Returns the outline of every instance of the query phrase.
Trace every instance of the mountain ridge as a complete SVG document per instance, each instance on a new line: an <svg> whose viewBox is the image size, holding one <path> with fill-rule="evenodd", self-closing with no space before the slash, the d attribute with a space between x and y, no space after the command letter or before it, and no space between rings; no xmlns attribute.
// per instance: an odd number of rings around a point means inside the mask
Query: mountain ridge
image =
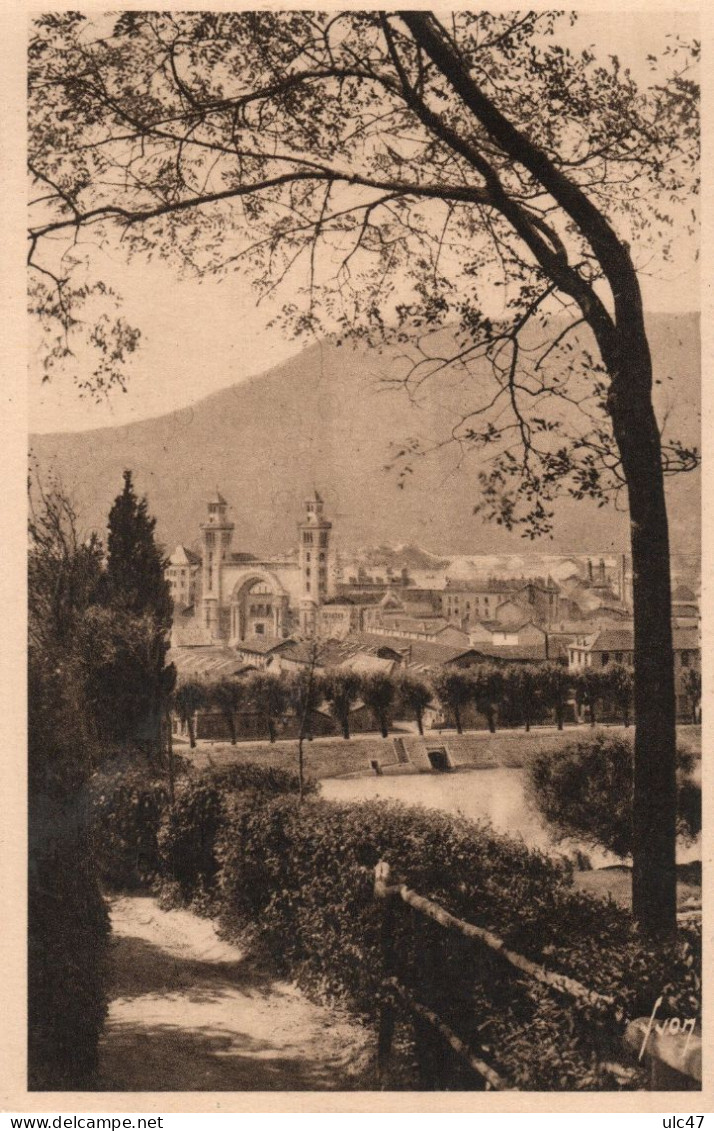
<svg viewBox="0 0 714 1131"><path fill-rule="evenodd" d="M191 545L197 538L207 495L218 486L231 505L236 528L234 548L270 553L294 545L304 497L316 487L323 493L339 547L346 550L401 541L437 556L484 552L524 553L526 545L519 531L508 533L472 515L477 496L475 459L458 460L448 447L416 463L410 485L400 490L395 473L386 471L391 445L417 433L436 441L447 429L469 388L435 382L417 406L398 391L379 384L396 363L393 353L323 342L312 345L286 361L170 413L127 424L74 433L37 433L30 441L43 475L53 467L78 507L84 527L102 532L125 467L133 469L137 489L148 496L150 511L157 516L157 535L170 551L178 541ZM698 436L699 386L699 349L697 315L652 317L648 328L659 381L677 374L678 431ZM628 549L627 517L587 501L559 503L553 539L534 542L531 548L548 552L616 552ZM699 535L698 474L668 485L673 544L695 551Z"/></svg>

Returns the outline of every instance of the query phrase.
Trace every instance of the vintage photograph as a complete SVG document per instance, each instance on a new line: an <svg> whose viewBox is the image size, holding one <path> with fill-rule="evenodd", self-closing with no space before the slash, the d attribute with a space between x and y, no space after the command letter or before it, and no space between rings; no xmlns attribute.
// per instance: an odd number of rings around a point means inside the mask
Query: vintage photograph
<svg viewBox="0 0 714 1131"><path fill-rule="evenodd" d="M28 21L29 538L28 543L28 1092L33 1093L702 1092L701 596L699 172L699 17L684 10L251 10L36 11Z"/></svg>

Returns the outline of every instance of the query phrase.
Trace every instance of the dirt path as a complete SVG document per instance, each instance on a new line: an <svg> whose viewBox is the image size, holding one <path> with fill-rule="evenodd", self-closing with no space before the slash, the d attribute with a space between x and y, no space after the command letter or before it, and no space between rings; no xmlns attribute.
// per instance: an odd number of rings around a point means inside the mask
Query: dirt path
<svg viewBox="0 0 714 1131"><path fill-rule="evenodd" d="M369 1066L374 1042L366 1030L339 1012L312 1004L298 990L261 972L235 946L219 939L212 924L185 910L163 911L151 897L122 897L112 904L112 947L113 977L109 1013L101 1048L101 1089L122 1091L285 1090L349 1090L374 1087Z"/></svg>

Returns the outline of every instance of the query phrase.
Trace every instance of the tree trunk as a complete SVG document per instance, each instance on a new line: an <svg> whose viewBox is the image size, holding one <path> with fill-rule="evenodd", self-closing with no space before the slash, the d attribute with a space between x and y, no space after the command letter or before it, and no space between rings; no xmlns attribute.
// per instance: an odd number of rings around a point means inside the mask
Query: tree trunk
<svg viewBox="0 0 714 1131"><path fill-rule="evenodd" d="M194 724L194 720L192 716L190 716L187 721L189 736L190 749L194 749L196 747L195 728Z"/></svg>
<svg viewBox="0 0 714 1131"><path fill-rule="evenodd" d="M669 542L659 431L651 402L651 370L647 346L633 334L634 341L623 341L620 347L626 381L613 379L608 404L628 486L633 574L634 642L634 704L635 726L633 821L633 913L647 933L673 932L676 928L676 710L672 629Z"/></svg>
<svg viewBox="0 0 714 1131"><path fill-rule="evenodd" d="M420 736L424 735L423 721L423 717L422 712L418 711L416 713L416 719L418 728L418 732Z"/></svg>
<svg viewBox="0 0 714 1131"><path fill-rule="evenodd" d="M267 716L267 724L270 743L274 743L276 739L275 728L273 719L272 715L268 711Z"/></svg>
<svg viewBox="0 0 714 1131"><path fill-rule="evenodd" d="M555 709L557 728L560 732L563 730L563 704L558 704Z"/></svg>
<svg viewBox="0 0 714 1131"><path fill-rule="evenodd" d="M461 718L460 709L458 705L454 705L454 715L457 733L457 734L461 735L463 732Z"/></svg>
<svg viewBox="0 0 714 1131"><path fill-rule="evenodd" d="M165 717L166 725L166 743L169 796L171 804L175 802L174 767L171 712L167 709Z"/></svg>
<svg viewBox="0 0 714 1131"><path fill-rule="evenodd" d="M478 708L480 709L486 718L489 732L493 734L496 732L494 705L488 702L484 702L482 706Z"/></svg>
<svg viewBox="0 0 714 1131"><path fill-rule="evenodd" d="M298 744L298 768L299 790L299 804L301 804L303 800L304 790L304 752L303 748L304 740L304 736L301 731Z"/></svg>
<svg viewBox="0 0 714 1131"><path fill-rule="evenodd" d="M349 715L344 715L341 721L343 738L348 741L350 737L349 719Z"/></svg>
<svg viewBox="0 0 714 1131"><path fill-rule="evenodd" d="M388 738L388 721L386 716L381 713L379 718L381 735L384 738Z"/></svg>

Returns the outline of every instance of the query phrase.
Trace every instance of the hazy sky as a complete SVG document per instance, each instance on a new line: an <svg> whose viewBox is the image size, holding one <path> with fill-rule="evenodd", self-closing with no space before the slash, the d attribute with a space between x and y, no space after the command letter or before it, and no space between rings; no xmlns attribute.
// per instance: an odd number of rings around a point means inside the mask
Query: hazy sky
<svg viewBox="0 0 714 1131"><path fill-rule="evenodd" d="M123 295L125 318L142 329L142 344L127 370L128 391L117 390L99 404L79 395L69 375L43 385L38 350L30 351L30 430L37 432L70 431L124 424L190 404L208 394L269 368L301 349L305 343L285 340L278 331L267 327L276 310L266 305L257 308L249 282L238 274L219 282L178 281L164 263L125 265L120 254L100 253L94 257L93 269ZM630 67L636 78L649 79L646 55L661 53L667 32L674 30L684 35L696 34L695 15L681 12L656 14L620 11L582 13L575 27L568 32L568 40L574 49L592 45L599 56L618 55L623 65ZM645 305L652 310L683 311L699 309L699 282L693 244L683 241L674 260L656 278L642 277Z"/></svg>

